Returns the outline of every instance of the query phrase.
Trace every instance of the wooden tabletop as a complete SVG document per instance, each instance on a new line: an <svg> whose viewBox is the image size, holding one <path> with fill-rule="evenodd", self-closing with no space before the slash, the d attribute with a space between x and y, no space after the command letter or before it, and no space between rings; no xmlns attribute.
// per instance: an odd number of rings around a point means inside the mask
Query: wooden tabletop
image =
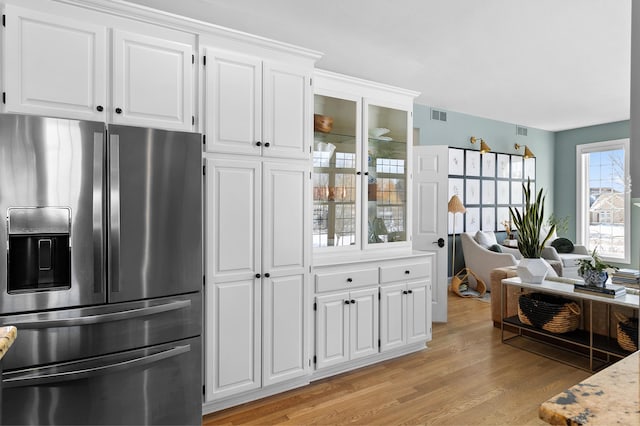
<svg viewBox="0 0 640 426"><path fill-rule="evenodd" d="M539 417L543 420L555 425L640 425L640 386L639 381L640 367L640 356L638 351L621 360L567 390L555 396L542 404L539 409Z"/></svg>
<svg viewBox="0 0 640 426"><path fill-rule="evenodd" d="M17 335L17 331L16 327L12 326L4 326L0 328L0 359L2 359L5 354L11 346L15 340Z"/></svg>

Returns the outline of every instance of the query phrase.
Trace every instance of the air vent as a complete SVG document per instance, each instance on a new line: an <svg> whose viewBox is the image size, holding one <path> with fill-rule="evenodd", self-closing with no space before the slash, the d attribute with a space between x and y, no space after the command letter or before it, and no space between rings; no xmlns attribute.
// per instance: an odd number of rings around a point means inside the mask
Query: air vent
<svg viewBox="0 0 640 426"><path fill-rule="evenodd" d="M526 127L516 125L516 134L519 136L527 136L528 130Z"/></svg>
<svg viewBox="0 0 640 426"><path fill-rule="evenodd" d="M447 113L444 111L440 111L432 108L431 113L431 119L434 120L446 122L447 120Z"/></svg>

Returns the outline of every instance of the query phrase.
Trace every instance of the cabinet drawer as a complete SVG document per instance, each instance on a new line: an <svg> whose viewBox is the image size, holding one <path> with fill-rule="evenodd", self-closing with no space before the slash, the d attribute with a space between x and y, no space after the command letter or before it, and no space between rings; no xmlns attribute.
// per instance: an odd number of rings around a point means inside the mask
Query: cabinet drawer
<svg viewBox="0 0 640 426"><path fill-rule="evenodd" d="M430 277L430 261L422 261L420 262L405 263L400 265L386 266L380 267L380 282L385 283L397 281L404 281L419 278L426 278Z"/></svg>
<svg viewBox="0 0 640 426"><path fill-rule="evenodd" d="M374 285L378 283L378 271L375 267L368 269L363 269L340 272L316 274L316 291L319 292L348 289L358 287L370 285Z"/></svg>

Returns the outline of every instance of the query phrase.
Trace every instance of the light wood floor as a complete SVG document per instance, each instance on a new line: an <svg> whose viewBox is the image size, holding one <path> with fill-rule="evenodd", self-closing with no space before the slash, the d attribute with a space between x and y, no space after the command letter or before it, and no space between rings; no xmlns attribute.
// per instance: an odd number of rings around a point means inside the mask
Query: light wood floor
<svg viewBox="0 0 640 426"><path fill-rule="evenodd" d="M387 425L410 424L461 425L544 425L537 415L539 404L558 393L588 377L589 373L501 343L499 329L494 328L490 320L490 303L449 295L449 322L445 324L434 324L432 341L427 350L340 375L314 382L305 387L208 415L203 418L203 425L238 424L256 424L260 425L281 424L338 424Z"/></svg>

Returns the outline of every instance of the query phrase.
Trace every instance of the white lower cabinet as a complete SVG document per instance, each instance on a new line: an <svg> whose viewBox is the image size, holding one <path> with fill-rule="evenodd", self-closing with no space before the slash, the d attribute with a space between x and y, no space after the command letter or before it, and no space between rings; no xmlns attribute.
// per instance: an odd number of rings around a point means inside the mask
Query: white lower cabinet
<svg viewBox="0 0 640 426"><path fill-rule="evenodd" d="M324 265L315 268L315 366L320 378L425 348L425 343L431 340L431 291L432 259L430 255L413 254L370 261L357 261L335 265Z"/></svg>
<svg viewBox="0 0 640 426"><path fill-rule="evenodd" d="M378 287L318 296L316 300L317 321L316 332L316 368L326 367L373 354L378 353Z"/></svg>

